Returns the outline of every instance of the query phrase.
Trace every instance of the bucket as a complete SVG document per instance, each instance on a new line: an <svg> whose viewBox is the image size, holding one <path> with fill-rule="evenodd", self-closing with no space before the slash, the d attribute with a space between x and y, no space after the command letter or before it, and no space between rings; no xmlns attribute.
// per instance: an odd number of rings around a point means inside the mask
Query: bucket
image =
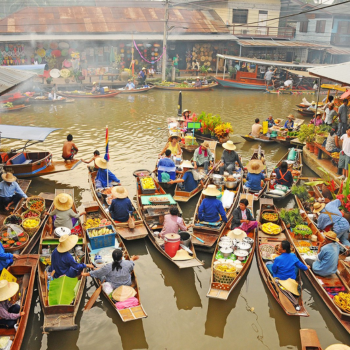
<svg viewBox="0 0 350 350"><path fill-rule="evenodd" d="M165 246L165 251L171 258L175 256L177 251L178 249L179 251L180 243L180 235L175 233L169 233L164 236Z"/></svg>
<svg viewBox="0 0 350 350"><path fill-rule="evenodd" d="M186 246L187 247L191 246L190 245L191 240L191 236L188 232L184 231L180 231L182 232L179 232L180 238L180 243Z"/></svg>

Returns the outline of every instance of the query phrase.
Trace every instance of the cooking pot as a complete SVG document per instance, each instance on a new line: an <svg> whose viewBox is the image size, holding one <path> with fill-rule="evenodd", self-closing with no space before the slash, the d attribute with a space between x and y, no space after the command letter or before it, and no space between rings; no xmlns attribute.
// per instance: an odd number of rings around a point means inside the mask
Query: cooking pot
<svg viewBox="0 0 350 350"><path fill-rule="evenodd" d="M243 238L242 242L244 242L250 244L250 246L252 246L254 242L254 240L253 239L249 237L244 237L246 238Z"/></svg>
<svg viewBox="0 0 350 350"><path fill-rule="evenodd" d="M225 181L225 187L229 189L233 189L237 184L237 181Z"/></svg>
<svg viewBox="0 0 350 350"><path fill-rule="evenodd" d="M252 246L248 243L241 241L243 242L238 243L237 246L238 250L240 250L244 251L249 252L249 251L251 247Z"/></svg>
<svg viewBox="0 0 350 350"><path fill-rule="evenodd" d="M220 238L220 242L232 242L232 239L230 237L224 236Z"/></svg>
<svg viewBox="0 0 350 350"><path fill-rule="evenodd" d="M224 248L220 248L220 252L222 253L224 257L228 257L229 256L233 253L233 249L228 247L222 247Z"/></svg>
<svg viewBox="0 0 350 350"><path fill-rule="evenodd" d="M235 254L238 259L238 260L243 261L245 260L249 253L247 252L249 251L241 250L236 250L234 254Z"/></svg>
<svg viewBox="0 0 350 350"><path fill-rule="evenodd" d="M232 242L230 241L221 241L220 240L219 245L221 251L221 248L231 248L232 246Z"/></svg>

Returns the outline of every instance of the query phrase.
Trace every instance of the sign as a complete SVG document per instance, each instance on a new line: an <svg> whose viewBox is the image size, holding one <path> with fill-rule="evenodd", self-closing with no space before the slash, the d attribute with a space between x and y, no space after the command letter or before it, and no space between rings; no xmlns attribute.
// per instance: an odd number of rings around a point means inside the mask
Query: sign
<svg viewBox="0 0 350 350"><path fill-rule="evenodd" d="M262 125L263 127L262 126L263 132L263 134L266 134L268 131L268 121L263 121Z"/></svg>
<svg viewBox="0 0 350 350"><path fill-rule="evenodd" d="M0 276L0 280L7 280L9 282L16 282L17 280L17 278L12 275L8 270L4 268L2 271L1 275Z"/></svg>
<svg viewBox="0 0 350 350"><path fill-rule="evenodd" d="M187 129L192 129L197 130L201 128L201 123L199 122L188 122L187 125Z"/></svg>

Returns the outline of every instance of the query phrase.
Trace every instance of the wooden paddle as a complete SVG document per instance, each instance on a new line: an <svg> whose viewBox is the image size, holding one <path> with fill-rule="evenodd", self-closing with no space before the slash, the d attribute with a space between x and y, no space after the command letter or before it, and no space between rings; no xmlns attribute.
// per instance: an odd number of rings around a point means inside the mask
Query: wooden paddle
<svg viewBox="0 0 350 350"><path fill-rule="evenodd" d="M100 294L102 290L102 283L95 291L92 295L89 300L86 304L84 308L84 311L89 311L96 301Z"/></svg>
<svg viewBox="0 0 350 350"><path fill-rule="evenodd" d="M23 307L26 294L26 291L28 287L29 282L30 274L29 275L28 273L23 276L22 287L21 289L22 291L20 306L20 312L22 311L22 307ZM18 325L20 319L18 319L17 322Z"/></svg>

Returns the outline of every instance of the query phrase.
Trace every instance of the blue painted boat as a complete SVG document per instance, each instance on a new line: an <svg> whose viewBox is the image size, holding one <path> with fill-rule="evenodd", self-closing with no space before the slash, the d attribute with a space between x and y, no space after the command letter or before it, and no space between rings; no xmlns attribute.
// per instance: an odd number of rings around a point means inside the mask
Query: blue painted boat
<svg viewBox="0 0 350 350"><path fill-rule="evenodd" d="M262 84L257 84L256 80L252 78L252 82L234 80L232 79L223 79L216 77L215 76L215 80L222 86L226 88L244 89L249 90L264 90L265 92L266 88L265 84L262 80Z"/></svg>

